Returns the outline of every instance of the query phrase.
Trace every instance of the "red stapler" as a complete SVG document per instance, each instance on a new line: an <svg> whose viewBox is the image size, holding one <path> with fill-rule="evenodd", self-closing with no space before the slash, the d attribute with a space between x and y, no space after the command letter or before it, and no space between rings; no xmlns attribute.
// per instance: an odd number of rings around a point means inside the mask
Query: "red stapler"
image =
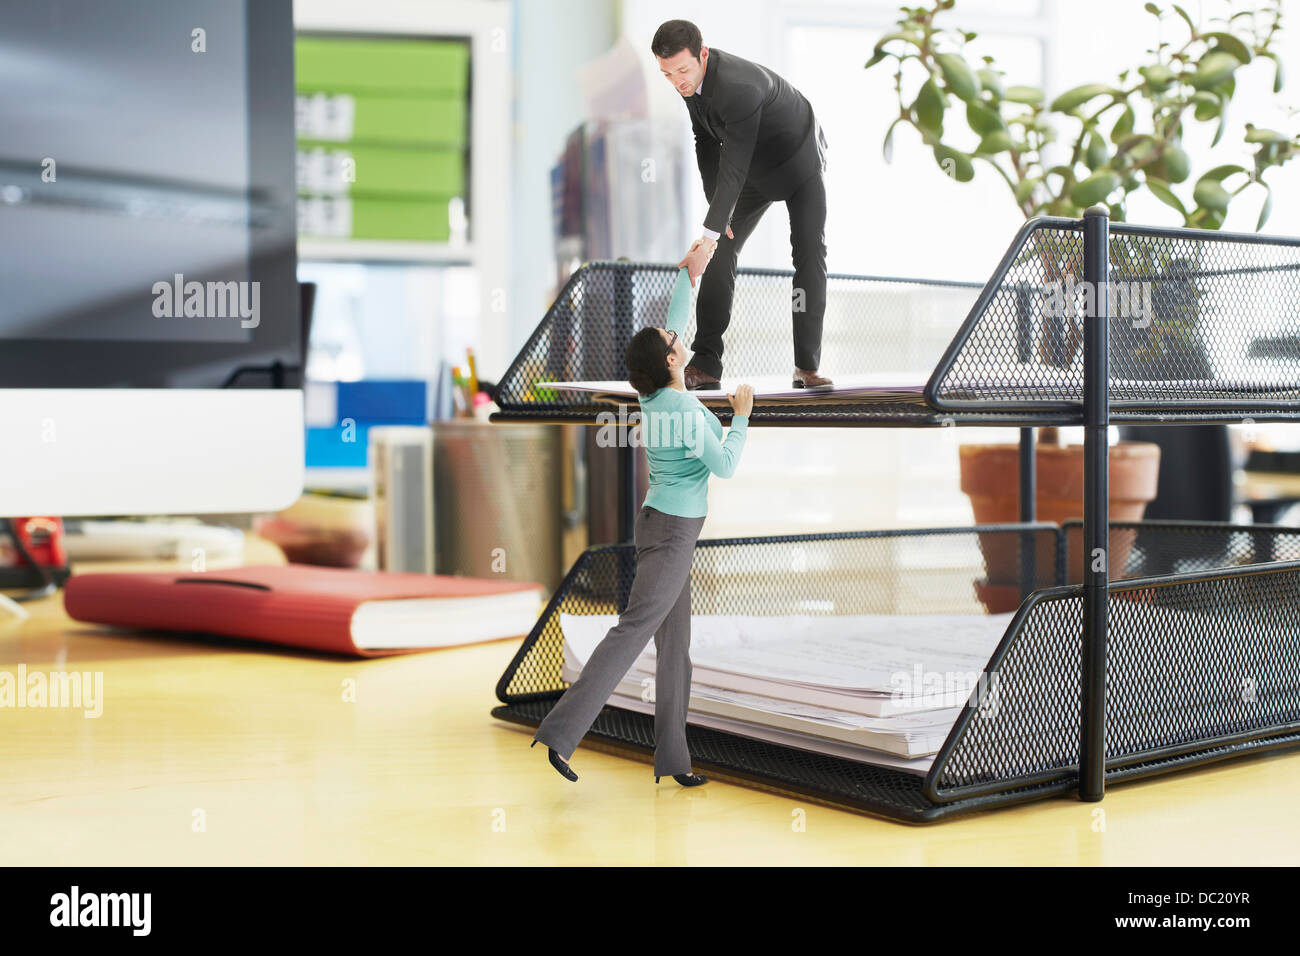
<svg viewBox="0 0 1300 956"><path fill-rule="evenodd" d="M39 597L53 592L67 580L70 570L63 539L64 530L61 518L50 516L33 516L0 519L0 590L30 592L14 596L20 599Z"/></svg>

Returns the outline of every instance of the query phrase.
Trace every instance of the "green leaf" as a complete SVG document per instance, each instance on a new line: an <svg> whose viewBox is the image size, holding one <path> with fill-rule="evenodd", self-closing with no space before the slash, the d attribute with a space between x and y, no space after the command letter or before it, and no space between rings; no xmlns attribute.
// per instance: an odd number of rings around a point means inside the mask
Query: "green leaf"
<svg viewBox="0 0 1300 956"><path fill-rule="evenodd" d="M1116 91L1104 84L1085 84L1067 91L1056 98L1049 107L1052 111L1068 113L1095 97L1109 93L1113 95Z"/></svg>
<svg viewBox="0 0 1300 956"><path fill-rule="evenodd" d="M1275 59L1275 76L1272 89L1274 93L1280 92L1283 87L1284 77L1282 62L1280 56Z"/></svg>
<svg viewBox="0 0 1300 956"><path fill-rule="evenodd" d="M872 56L865 66L869 69L877 63L889 56L893 56L901 58L907 55L916 55L905 52L892 51L884 48L893 41L904 41L919 49L924 41L924 34L918 29L905 29L883 36L874 47Z"/></svg>
<svg viewBox="0 0 1300 956"><path fill-rule="evenodd" d="M874 52L877 53L881 52L886 44L896 40L905 40L914 45L919 45L920 35L915 31L901 31L888 34L880 39L874 47Z"/></svg>
<svg viewBox="0 0 1300 956"><path fill-rule="evenodd" d="M1221 139L1226 129L1228 98L1226 95L1222 98L1219 110L1219 120L1216 131L1211 143L1211 147L1217 145Z"/></svg>
<svg viewBox="0 0 1300 956"><path fill-rule="evenodd" d="M1198 181L1209 181L1220 182L1228 176L1237 173L1243 173L1247 171L1239 165L1226 164L1214 168L1202 175Z"/></svg>
<svg viewBox="0 0 1300 956"><path fill-rule="evenodd" d="M944 172L960 182L968 182L974 177L974 167L967 155L948 146L940 144L934 147L933 151L936 161Z"/></svg>
<svg viewBox="0 0 1300 956"><path fill-rule="evenodd" d="M1030 105L1037 105L1045 99L1045 95L1041 90L1034 87L1019 85L1012 85L1005 88L1003 98L1010 101Z"/></svg>
<svg viewBox="0 0 1300 956"><path fill-rule="evenodd" d="M1131 134L1134 125L1135 115L1131 106L1126 106L1112 129L1110 136L1111 142L1117 145Z"/></svg>
<svg viewBox="0 0 1300 956"><path fill-rule="evenodd" d="M1225 215L1225 210L1205 208L1198 208L1189 217L1186 224L1194 228L1209 229L1217 229L1222 225Z"/></svg>
<svg viewBox="0 0 1300 956"><path fill-rule="evenodd" d="M1037 184L1035 179L1027 178L1018 183L1015 188L1014 196L1017 203L1022 205L1032 196L1034 189Z"/></svg>
<svg viewBox="0 0 1300 956"><path fill-rule="evenodd" d="M1105 170L1094 173L1070 189L1069 198L1072 203L1080 207L1087 207L1104 200L1120 183L1120 177L1112 171Z"/></svg>
<svg viewBox="0 0 1300 956"><path fill-rule="evenodd" d="M1086 150L1086 163L1089 168L1095 170L1105 165L1109 158L1109 153L1102 137L1094 132L1089 135Z"/></svg>
<svg viewBox="0 0 1300 956"><path fill-rule="evenodd" d="M913 107L917 118L918 125L935 139L942 137L942 126L946 100L936 81L931 77L921 87Z"/></svg>
<svg viewBox="0 0 1300 956"><path fill-rule="evenodd" d="M1245 142L1250 143L1260 143L1271 142L1284 143L1289 141L1288 137L1281 133L1270 129L1259 128L1250 123L1246 123L1246 129Z"/></svg>
<svg viewBox="0 0 1300 956"><path fill-rule="evenodd" d="M1007 130L994 130L982 138L976 150L977 154L993 154L1010 149L1013 143Z"/></svg>
<svg viewBox="0 0 1300 956"><path fill-rule="evenodd" d="M1194 37L1196 34L1196 27L1191 18L1182 7L1177 4L1173 4L1172 8L1187 24Z"/></svg>
<svg viewBox="0 0 1300 956"><path fill-rule="evenodd" d="M1006 125L997 109L977 100L966 103L966 110L967 123L973 131L982 136L992 133L1006 130Z"/></svg>
<svg viewBox="0 0 1300 956"><path fill-rule="evenodd" d="M1211 50L1204 55L1197 65L1197 69L1190 82L1193 87L1199 90L1208 89L1230 78L1240 63L1233 55L1219 50Z"/></svg>
<svg viewBox="0 0 1300 956"><path fill-rule="evenodd" d="M982 89L987 90L995 100L1003 98L1004 92L1004 86L998 73L992 69L981 69L977 71L977 76L981 85Z"/></svg>
<svg viewBox="0 0 1300 956"><path fill-rule="evenodd" d="M1160 158L1150 164L1149 168L1156 178L1171 183L1180 183L1186 180L1190 172L1190 160L1187 153L1175 143L1170 143L1163 151Z"/></svg>
<svg viewBox="0 0 1300 956"><path fill-rule="evenodd" d="M1144 5L1144 9L1151 14L1159 16L1161 12L1159 7L1155 3L1147 2Z"/></svg>
<svg viewBox="0 0 1300 956"><path fill-rule="evenodd" d="M1132 163L1144 163L1154 153L1156 146L1154 137L1148 134L1136 134L1129 137L1119 144L1117 154L1126 154Z"/></svg>
<svg viewBox="0 0 1300 956"><path fill-rule="evenodd" d="M1149 88L1155 92L1163 92L1176 78L1176 74L1167 67L1161 64L1138 67L1138 72L1142 75Z"/></svg>
<svg viewBox="0 0 1300 956"><path fill-rule="evenodd" d="M1260 184L1265 186L1266 190L1266 197L1261 209L1257 222L1256 231L1261 230L1270 216L1273 202L1273 195L1269 186L1261 180L1259 180Z"/></svg>
<svg viewBox="0 0 1300 956"><path fill-rule="evenodd" d="M1194 94L1190 101L1194 106L1194 115L1197 120L1204 121L1211 119L1219 114L1221 105L1220 99L1212 93L1207 91L1201 91Z"/></svg>
<svg viewBox="0 0 1300 956"><path fill-rule="evenodd" d="M979 81L961 55L947 53L936 54L935 59L939 66L948 89L961 99L968 102L978 97L980 90Z"/></svg>
<svg viewBox="0 0 1300 956"><path fill-rule="evenodd" d="M1206 209L1222 211L1226 209L1230 201L1231 197L1225 188L1217 181L1202 178L1195 186L1193 196L1195 202L1200 206Z"/></svg>
<svg viewBox="0 0 1300 956"><path fill-rule="evenodd" d="M1186 219L1187 211L1182 203L1166 184L1148 175L1146 179L1146 185L1149 191L1159 200L1177 211Z"/></svg>
<svg viewBox="0 0 1300 956"><path fill-rule="evenodd" d="M1249 49L1241 39L1231 33L1221 32L1209 32L1204 35L1205 38L1212 38L1216 40L1220 48L1234 57L1242 64L1249 63L1253 57Z"/></svg>
<svg viewBox="0 0 1300 956"><path fill-rule="evenodd" d="M882 154L886 163L892 163L893 147L893 137L895 129L899 123L903 121L901 116L894 120L889 126L882 145Z"/></svg>

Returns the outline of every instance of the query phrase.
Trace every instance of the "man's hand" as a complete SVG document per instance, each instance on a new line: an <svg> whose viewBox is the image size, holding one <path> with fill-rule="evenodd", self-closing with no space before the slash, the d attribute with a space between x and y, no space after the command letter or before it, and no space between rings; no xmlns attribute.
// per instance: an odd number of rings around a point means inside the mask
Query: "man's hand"
<svg viewBox="0 0 1300 956"><path fill-rule="evenodd" d="M717 242L702 236L692 244L686 255L678 264L678 268L686 266L692 287L694 287L696 279L702 274L716 249Z"/></svg>

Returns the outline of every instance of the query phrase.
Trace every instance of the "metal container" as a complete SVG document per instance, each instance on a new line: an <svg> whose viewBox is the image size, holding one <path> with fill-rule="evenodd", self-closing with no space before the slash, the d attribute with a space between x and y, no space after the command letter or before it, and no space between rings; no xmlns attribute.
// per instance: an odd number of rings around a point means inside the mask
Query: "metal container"
<svg viewBox="0 0 1300 956"><path fill-rule="evenodd" d="M536 582L553 591L562 579L564 571L565 501L563 491L565 474L564 429L553 425L491 424L467 419L433 422L435 564L437 573Z"/></svg>
<svg viewBox="0 0 1300 956"><path fill-rule="evenodd" d="M376 525L376 562L379 570L425 573L434 573L432 443L432 432L425 426L380 426L369 429L369 455L373 471L373 491Z"/></svg>

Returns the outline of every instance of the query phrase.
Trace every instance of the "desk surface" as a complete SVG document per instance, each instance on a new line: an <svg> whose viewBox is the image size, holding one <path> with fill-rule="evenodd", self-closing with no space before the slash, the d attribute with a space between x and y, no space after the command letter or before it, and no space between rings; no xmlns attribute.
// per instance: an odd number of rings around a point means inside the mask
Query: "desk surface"
<svg viewBox="0 0 1300 956"><path fill-rule="evenodd" d="M1238 486L1243 500L1270 500L1280 498L1300 497L1300 473L1277 472L1243 471L1241 480Z"/></svg>
<svg viewBox="0 0 1300 956"><path fill-rule="evenodd" d="M1300 860L1300 820L1293 807L1300 784L1300 753L1265 756L1111 788L1100 805L1063 798L918 828L892 823L717 781L687 791L668 779L656 787L650 764L579 747L571 761L581 780L571 784L554 773L541 747L529 749L530 731L491 718L495 684L519 644L515 640L395 658L349 661L205 640L114 633L68 620L59 597L30 605L31 620L0 624L0 670L103 672L102 716L64 709L0 708L0 862L8 865L449 864L1050 864L1068 865L1293 864ZM346 682L355 682L355 702L344 701ZM802 833L794 827L800 809L807 814Z"/></svg>

